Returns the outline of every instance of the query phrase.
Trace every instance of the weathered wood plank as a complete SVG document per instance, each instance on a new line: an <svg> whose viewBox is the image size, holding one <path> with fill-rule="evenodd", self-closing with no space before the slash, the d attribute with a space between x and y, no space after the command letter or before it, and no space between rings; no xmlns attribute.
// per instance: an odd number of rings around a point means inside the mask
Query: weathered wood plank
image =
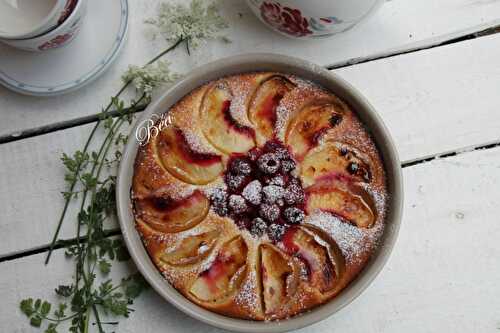
<svg viewBox="0 0 500 333"><path fill-rule="evenodd" d="M331 332L333 326L337 332L464 332L497 332L500 323L498 315L500 286L497 282L500 278L500 271L498 267L500 228L498 221L498 208L500 164L500 148L472 152L415 166L404 170L405 186L405 214L399 239L389 262L381 274L358 300L329 319L298 332ZM66 262L60 249L49 267L42 267L43 254L1 263L0 293L3 297L3 309L0 313L0 322L15 332L34 332L17 309L18 301L23 297L51 296L54 286L71 278L71 264ZM136 311L131 318L122 322L119 327L119 332L156 332L160 331L191 332L196 331L219 332L180 313L150 290L135 305ZM120 277L134 269L129 265L117 265L115 273Z"/></svg>
<svg viewBox="0 0 500 333"><path fill-rule="evenodd" d="M271 52L288 54L304 58L323 65L342 64L430 46L491 27L500 25L500 1L451 0L387 1L378 13L356 28L346 33L331 38L312 41L299 41L285 38L269 30L257 21L243 1L224 0L222 6L224 16L230 21L231 29L227 32L233 43L223 46L219 43L213 43L197 51L196 56L187 59L183 48L171 55L170 59L174 59L176 71L185 72L194 66L225 56L248 52ZM131 12L129 41L118 60L103 77L77 92L64 96L43 99L21 96L0 87L0 136L11 135L19 135L24 130L86 116L98 112L120 85L120 76L128 64L143 64L166 45L160 42L151 43L146 36L146 28L143 23L144 19L152 16L156 10L157 0L130 1Z"/></svg>
<svg viewBox="0 0 500 333"><path fill-rule="evenodd" d="M500 99L497 88L500 84L500 75L497 64L500 57L500 34L461 43L354 66L335 71L365 93L379 111L394 137L402 160L406 162L432 155L499 140L500 115L497 111ZM0 164L0 200L2 208L0 232L8 236L0 245L0 257L21 251L40 247L49 244L62 204L62 199L59 193L64 190L63 171L59 158L63 151L70 153L83 145L92 125L91 124L0 145L0 156L8 162ZM73 209L61 235L65 238L74 237Z"/></svg>
<svg viewBox="0 0 500 333"><path fill-rule="evenodd" d="M56 227L64 202L61 192L67 190L64 175L65 171L60 158L63 152L71 154L78 149L82 149L94 124L89 124L73 128L6 144L0 146L0 156L2 156L2 164L0 174L0 200L1 204L0 225L0 232L3 236L0 248L1 256L9 255L27 249L36 249L49 244ZM73 201L69 207L67 215L60 234L64 238L71 238L75 236L76 227L75 218L79 206ZM104 140L104 133L101 128L96 134L94 143ZM90 148L97 149L95 144Z"/></svg>
<svg viewBox="0 0 500 333"><path fill-rule="evenodd" d="M410 161L432 155L453 151L460 147L470 147L482 144L500 141L500 113L498 112L500 103L500 67L497 59L500 59L500 33L490 36L409 54L392 57L340 69L335 71L356 87L366 96L379 112L395 138L402 160Z"/></svg>

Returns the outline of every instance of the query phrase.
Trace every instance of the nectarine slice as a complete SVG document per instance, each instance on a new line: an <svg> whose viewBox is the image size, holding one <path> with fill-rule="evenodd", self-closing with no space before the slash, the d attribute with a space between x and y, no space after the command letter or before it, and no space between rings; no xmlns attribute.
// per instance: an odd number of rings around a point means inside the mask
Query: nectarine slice
<svg viewBox="0 0 500 333"><path fill-rule="evenodd" d="M308 150L314 146L322 135L332 128L338 125L342 119L342 111L338 105L332 102L326 101L321 101L309 104L304 107L293 116L289 122L285 135L285 142L290 146L296 158L301 159Z"/></svg>
<svg viewBox="0 0 500 333"><path fill-rule="evenodd" d="M297 256L304 263L310 284L322 292L326 292L333 289L340 273L341 268L337 266L331 253L333 251L325 240L318 241L319 236L315 236L305 229L296 227L288 229L283 238L283 245L286 251L291 255Z"/></svg>
<svg viewBox="0 0 500 333"><path fill-rule="evenodd" d="M204 233L187 237L182 240L178 247L171 251L172 252L165 253L160 256L160 260L172 266L179 266L195 264L206 258L213 248L219 234L215 229Z"/></svg>
<svg viewBox="0 0 500 333"><path fill-rule="evenodd" d="M196 191L189 196L181 200L176 201L169 198L161 197L153 197L137 200L135 204L135 208L138 216L152 228L157 231L169 233L173 233L183 231L192 228L202 221L208 213L210 202L201 191Z"/></svg>
<svg viewBox="0 0 500 333"><path fill-rule="evenodd" d="M202 131L207 140L217 149L226 154L238 153L242 153L246 152L255 146L255 133L252 128L239 124L232 116L230 110L232 99L232 94L229 87L223 82L219 82L208 89L204 96L200 110L200 114Z"/></svg>
<svg viewBox="0 0 500 333"><path fill-rule="evenodd" d="M193 284L190 289L190 293L198 299L204 302L217 302L223 300L239 288L245 274L246 268L246 262L248 249L246 244L241 236L237 236L223 245L210 267L206 270L200 273Z"/></svg>
<svg viewBox="0 0 500 333"><path fill-rule="evenodd" d="M156 151L159 159L163 167L171 174L175 177L189 184L202 185L209 183L219 176L223 170L223 165L221 156L214 154L197 152L192 149L182 131L176 127L170 126L161 131L156 139Z"/></svg>
<svg viewBox="0 0 500 333"><path fill-rule="evenodd" d="M267 244L265 244L260 246L260 265L262 284L262 290L264 310L267 315L275 312L283 306L296 290L298 282L298 273L294 268L292 262L286 259L278 250Z"/></svg>
<svg viewBox="0 0 500 333"><path fill-rule="evenodd" d="M363 182L369 182L371 179L371 174L369 164L362 159L359 152L351 146L337 142L331 142L329 141L309 151L305 156L301 165L301 178L304 186L310 186L316 181L330 177Z"/></svg>
<svg viewBox="0 0 500 333"><path fill-rule="evenodd" d="M362 228L370 228L375 222L375 217L374 210L371 208L372 204L368 193L363 189L355 185L344 184L341 182L328 182L323 184L320 183L306 189L306 211L310 214L317 210L329 212L339 216L351 223Z"/></svg>
<svg viewBox="0 0 500 333"><path fill-rule="evenodd" d="M257 140L258 144L262 145L273 137L275 126L277 119L277 108L284 95L294 87L294 84L284 77L278 75L274 75L262 81L251 97L248 110L248 117L250 121L256 128Z"/></svg>

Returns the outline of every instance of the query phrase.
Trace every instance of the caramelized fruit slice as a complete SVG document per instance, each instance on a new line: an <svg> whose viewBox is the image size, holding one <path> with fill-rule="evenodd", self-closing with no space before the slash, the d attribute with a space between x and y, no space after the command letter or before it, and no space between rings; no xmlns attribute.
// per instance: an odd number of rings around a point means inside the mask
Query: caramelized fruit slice
<svg viewBox="0 0 500 333"><path fill-rule="evenodd" d="M298 283L298 278L291 261L289 261L279 252L271 246L265 244L260 246L260 256L263 302L265 314L274 313L281 308L295 291Z"/></svg>
<svg viewBox="0 0 500 333"><path fill-rule="evenodd" d="M152 197L136 201L136 211L141 218L145 222L152 228L158 231L163 232L171 233L183 231L192 228L203 220L206 216L209 209L210 203L203 193L197 190L191 195L179 201L175 201L169 198L159 197Z"/></svg>
<svg viewBox="0 0 500 333"><path fill-rule="evenodd" d="M297 256L305 265L310 285L322 292L327 292L334 288L337 280L340 275L342 263L337 264L332 257L334 249L331 248L332 246L318 236L313 236L310 232L298 227L294 227L287 230L283 238L283 245L288 254Z"/></svg>
<svg viewBox="0 0 500 333"><path fill-rule="evenodd" d="M255 135L254 130L249 127L239 124L231 115L230 110L232 95L228 85L221 82L214 85L208 89L203 99L202 105L200 109L201 124L203 133L208 141L217 149L227 154L236 153L242 153L246 152L255 146Z"/></svg>
<svg viewBox="0 0 500 333"><path fill-rule="evenodd" d="M325 132L339 124L342 119L342 107L336 103L328 101L323 101L307 105L299 111L293 116L288 125L285 135L285 141L291 148L296 158L301 159L308 150L317 143L319 139Z"/></svg>
<svg viewBox="0 0 500 333"><path fill-rule="evenodd" d="M240 285L246 272L246 261L248 249L246 244L241 236L237 236L223 245L214 261L208 269L199 274L199 275L191 287L190 292L198 299L205 302L217 302L222 300L231 295Z"/></svg>
<svg viewBox="0 0 500 333"><path fill-rule="evenodd" d="M360 156L361 154L352 147L338 142L331 142L329 141L309 151L305 156L301 168L301 176L304 186L311 186L315 181L331 177L334 178L341 178L343 177L357 181L368 182L371 180L371 174L369 164L364 161Z"/></svg>
<svg viewBox="0 0 500 333"><path fill-rule="evenodd" d="M186 138L180 129L170 126L161 131L158 136L156 142L156 152L164 168L175 177L183 181L191 184L202 185L209 183L222 173L223 167L221 156L213 154L196 152L189 145Z"/></svg>
<svg viewBox="0 0 500 333"><path fill-rule="evenodd" d="M179 266L197 263L206 258L213 248L215 244L219 231L213 230L197 235L189 236L182 240L178 247L172 251L161 255L160 258L163 262L173 266Z"/></svg>
<svg viewBox="0 0 500 333"><path fill-rule="evenodd" d="M275 75L264 80L255 91L250 101L248 111L248 117L252 124L255 126L257 134L257 140L260 146L270 139L271 139L274 133L275 125L277 118L276 110L283 96L294 87L294 84L284 77Z"/></svg>
<svg viewBox="0 0 500 333"><path fill-rule="evenodd" d="M310 214L316 210L326 211L342 217L358 227L367 228L371 227L376 220L373 207L373 203L369 195L365 190L358 186L345 184L341 182L327 182L325 183L320 183L306 189L306 211Z"/></svg>

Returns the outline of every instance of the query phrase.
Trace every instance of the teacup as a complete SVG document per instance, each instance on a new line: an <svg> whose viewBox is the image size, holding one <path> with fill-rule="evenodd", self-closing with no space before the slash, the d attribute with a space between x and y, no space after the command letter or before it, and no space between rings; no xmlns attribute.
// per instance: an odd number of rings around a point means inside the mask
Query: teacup
<svg viewBox="0 0 500 333"><path fill-rule="evenodd" d="M247 0L247 3L254 13L261 21L274 30L289 37L302 38L312 38L327 37L349 29L364 19L370 14L374 12L385 0L284 0Z"/></svg>
<svg viewBox="0 0 500 333"><path fill-rule="evenodd" d="M83 18L86 12L87 0L65 0L65 10L61 12L56 23L56 27L43 34L28 38L18 39L9 39L0 37L0 41L13 47L29 51L43 51L60 47L69 43L75 36L79 30L82 24ZM0 0L0 4L3 1L15 1L13 0Z"/></svg>
<svg viewBox="0 0 500 333"><path fill-rule="evenodd" d="M71 8L72 4L76 0L0 0L0 39L24 39L37 36L47 32L54 28L64 20Z"/></svg>

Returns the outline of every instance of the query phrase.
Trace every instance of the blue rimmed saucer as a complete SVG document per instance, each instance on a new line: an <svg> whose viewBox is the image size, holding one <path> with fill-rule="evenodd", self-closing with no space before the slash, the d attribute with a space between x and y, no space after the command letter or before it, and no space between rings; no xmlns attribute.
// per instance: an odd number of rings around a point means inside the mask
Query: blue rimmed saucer
<svg viewBox="0 0 500 333"><path fill-rule="evenodd" d="M12 48L6 45L0 44L0 83L13 91L23 94L38 96L52 96L67 93L80 88L94 80L104 72L116 58L124 44L127 32L129 11L128 0L88 0L87 14L80 32L70 44L62 48L39 53L33 53Z"/></svg>

